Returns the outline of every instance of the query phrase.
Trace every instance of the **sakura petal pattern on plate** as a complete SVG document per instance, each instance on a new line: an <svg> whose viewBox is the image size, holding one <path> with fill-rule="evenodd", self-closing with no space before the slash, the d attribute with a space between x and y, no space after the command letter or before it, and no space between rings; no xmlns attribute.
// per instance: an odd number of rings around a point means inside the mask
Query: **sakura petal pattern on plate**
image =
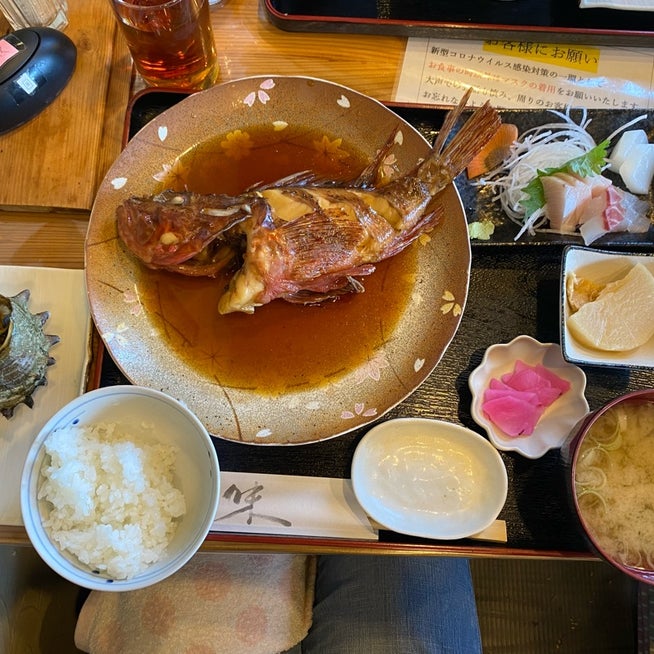
<svg viewBox="0 0 654 654"><path fill-rule="evenodd" d="M123 188L126 184L127 182L127 178L125 177L118 177L111 180L111 185L115 190L119 190Z"/></svg>

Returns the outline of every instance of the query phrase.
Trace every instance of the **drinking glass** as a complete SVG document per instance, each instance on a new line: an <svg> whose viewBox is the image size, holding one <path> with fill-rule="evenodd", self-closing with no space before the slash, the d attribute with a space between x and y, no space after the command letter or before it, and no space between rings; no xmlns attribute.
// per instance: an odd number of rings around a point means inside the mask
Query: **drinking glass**
<svg viewBox="0 0 654 654"><path fill-rule="evenodd" d="M210 17L208 0L110 0L113 9L126 40L136 68L147 83L152 86L160 86L193 90L207 88L217 79L218 71L217 59Z"/></svg>

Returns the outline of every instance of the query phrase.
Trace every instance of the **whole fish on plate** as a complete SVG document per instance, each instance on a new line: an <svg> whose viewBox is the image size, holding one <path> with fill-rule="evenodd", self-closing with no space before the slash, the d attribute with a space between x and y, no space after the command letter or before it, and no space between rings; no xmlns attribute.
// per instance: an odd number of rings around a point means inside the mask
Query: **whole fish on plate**
<svg viewBox="0 0 654 654"><path fill-rule="evenodd" d="M375 158L356 180L348 185L317 181L310 173L298 173L270 185L256 187L237 197L221 195L203 196L187 193L169 193L153 198L129 198L117 210L118 232L127 247L147 265L193 274L194 269L216 270L228 260L238 248L235 243L242 240L242 263L219 302L218 311L223 314L237 311L251 313L259 306L278 298L310 305L364 288L356 278L373 273L376 263L395 255L438 223L443 211L436 196L447 187L499 128L500 117L488 103L476 109L446 146L445 142L463 111L470 95L469 90L458 106L448 113L431 152L408 173L383 185L376 186L377 173L396 136L392 134Z"/></svg>

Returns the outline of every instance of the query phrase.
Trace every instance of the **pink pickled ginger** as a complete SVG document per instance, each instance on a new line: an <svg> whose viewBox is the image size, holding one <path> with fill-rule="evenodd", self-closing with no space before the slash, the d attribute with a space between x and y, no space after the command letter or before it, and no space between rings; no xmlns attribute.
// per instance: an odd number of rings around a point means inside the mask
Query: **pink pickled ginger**
<svg viewBox="0 0 654 654"><path fill-rule="evenodd" d="M484 394L482 409L488 418L507 435L511 437L525 436L532 434L544 411L564 393L570 388L569 382L563 379L541 364L531 366L517 359L513 371L491 380Z"/></svg>

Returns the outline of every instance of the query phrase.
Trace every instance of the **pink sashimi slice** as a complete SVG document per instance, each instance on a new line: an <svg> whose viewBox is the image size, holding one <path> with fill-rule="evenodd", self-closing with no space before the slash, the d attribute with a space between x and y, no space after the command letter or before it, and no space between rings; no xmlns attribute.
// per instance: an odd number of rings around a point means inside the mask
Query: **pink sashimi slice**
<svg viewBox="0 0 654 654"><path fill-rule="evenodd" d="M524 436L532 434L543 412L544 408L515 396L507 395L503 397L490 400L483 403L483 410L487 417L507 435L513 437Z"/></svg>
<svg viewBox="0 0 654 654"><path fill-rule="evenodd" d="M609 231L613 231L625 218L624 208L622 204L622 195L616 187L607 188L607 205L604 211L605 228Z"/></svg>

